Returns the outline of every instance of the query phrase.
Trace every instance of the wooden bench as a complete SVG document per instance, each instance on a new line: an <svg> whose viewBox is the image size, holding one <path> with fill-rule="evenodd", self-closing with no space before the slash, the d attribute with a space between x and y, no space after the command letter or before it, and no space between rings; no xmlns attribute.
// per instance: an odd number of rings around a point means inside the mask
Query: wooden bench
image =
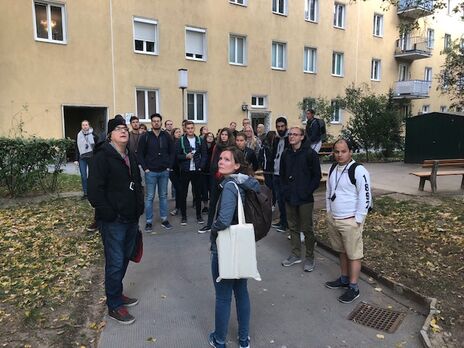
<svg viewBox="0 0 464 348"><path fill-rule="evenodd" d="M462 175L463 177L461 183L461 190L464 190L464 159L443 159L439 160L424 160L421 168L431 168L431 171L422 171L412 172L408 174L417 176L420 178L419 187L419 191L424 191L425 181L429 180L431 184L431 189L434 194L437 190L437 176L441 176Z"/></svg>

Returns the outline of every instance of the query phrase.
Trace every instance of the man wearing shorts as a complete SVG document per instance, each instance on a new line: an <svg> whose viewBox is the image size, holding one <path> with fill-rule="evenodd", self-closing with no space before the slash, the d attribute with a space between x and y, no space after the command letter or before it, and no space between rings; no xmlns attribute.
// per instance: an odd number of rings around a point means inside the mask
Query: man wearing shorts
<svg viewBox="0 0 464 348"><path fill-rule="evenodd" d="M333 289L347 289L338 299L341 303L350 303L359 297L358 281L361 268L361 260L363 256L363 244L362 235L364 222L371 204L372 199L369 174L365 167L356 163L352 158L352 145L344 139L340 139L334 143L333 151L336 162L331 168L327 182L326 197L327 219L329 238L333 249L339 253L341 273L340 277L333 281L326 282L326 287Z"/></svg>

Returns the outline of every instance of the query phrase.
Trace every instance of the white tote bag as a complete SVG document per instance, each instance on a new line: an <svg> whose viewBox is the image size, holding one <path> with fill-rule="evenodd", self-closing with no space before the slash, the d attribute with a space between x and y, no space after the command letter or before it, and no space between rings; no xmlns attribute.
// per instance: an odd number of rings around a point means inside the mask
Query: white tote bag
<svg viewBox="0 0 464 348"><path fill-rule="evenodd" d="M231 279L252 278L261 282L261 278L257 268L256 251L256 246L254 228L251 223L246 223L242 201L239 189L235 182L233 182L238 192L238 225L231 225L226 229L218 232L218 236L216 241L218 254L219 272L219 276L215 282L219 282L223 279Z"/></svg>

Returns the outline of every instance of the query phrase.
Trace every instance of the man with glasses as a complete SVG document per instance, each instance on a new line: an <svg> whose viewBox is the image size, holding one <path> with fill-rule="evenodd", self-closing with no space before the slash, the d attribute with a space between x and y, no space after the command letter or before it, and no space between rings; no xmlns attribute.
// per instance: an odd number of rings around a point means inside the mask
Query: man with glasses
<svg viewBox="0 0 464 348"><path fill-rule="evenodd" d="M95 149L94 159L91 163L89 172L88 191L89 201L95 209L96 219L99 226L104 248L105 260L105 290L109 316L120 323L125 324L132 324L136 319L128 312L126 307L134 306L138 303L138 299L126 297L123 293L123 286L122 282L126 272L129 260L134 250L139 218L143 214L144 206L141 184L141 178L134 153L128 150L129 133L123 118L115 118L108 121L108 141L98 144Z"/></svg>
<svg viewBox="0 0 464 348"><path fill-rule="evenodd" d="M288 226L291 238L292 252L290 256L282 262L282 266L287 267L302 262L301 249L300 231L304 233L306 250L305 254L304 271L309 272L313 271L315 266L314 255L315 238L313 228L313 208L314 202L313 193L319 186L321 175L321 169L318 154L308 146L302 146L305 130L300 127L292 127L288 133L290 148L284 151L280 165L280 174L287 216Z"/></svg>
<svg viewBox="0 0 464 348"><path fill-rule="evenodd" d="M158 185L159 208L159 212L162 228L171 229L172 227L168 220L168 214L167 191L169 175L169 169L174 165L175 151L172 137L166 132L161 129L162 121L162 116L156 113L151 116L152 130L143 134L140 139L137 154L138 161L145 173L146 197L145 203L146 217L146 221L145 232L152 232L153 216L153 204L156 188Z"/></svg>

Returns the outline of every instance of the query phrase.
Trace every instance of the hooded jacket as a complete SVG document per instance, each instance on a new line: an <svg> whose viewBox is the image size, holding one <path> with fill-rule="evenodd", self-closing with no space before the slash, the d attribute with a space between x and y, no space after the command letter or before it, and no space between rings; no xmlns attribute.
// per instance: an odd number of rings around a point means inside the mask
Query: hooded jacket
<svg viewBox="0 0 464 348"><path fill-rule="evenodd" d="M88 188L88 198L91 204L96 209L96 219L108 222L112 222L116 221L128 223L136 223L144 210L144 203L142 190L140 173L135 156L130 150L128 154L130 162L130 170L122 157L112 145L108 141L97 145L94 151L94 157L89 167Z"/></svg>
<svg viewBox="0 0 464 348"><path fill-rule="evenodd" d="M182 136L176 143L175 147L176 151L176 156L177 162L181 171L186 172L190 171L190 166L191 160L186 158L186 155L192 151L190 143L187 136ZM204 141L199 137L195 136L195 143L197 147L195 152L193 156L193 160L195 165L195 171L201 171L205 167L207 159L207 148L202 145Z"/></svg>

